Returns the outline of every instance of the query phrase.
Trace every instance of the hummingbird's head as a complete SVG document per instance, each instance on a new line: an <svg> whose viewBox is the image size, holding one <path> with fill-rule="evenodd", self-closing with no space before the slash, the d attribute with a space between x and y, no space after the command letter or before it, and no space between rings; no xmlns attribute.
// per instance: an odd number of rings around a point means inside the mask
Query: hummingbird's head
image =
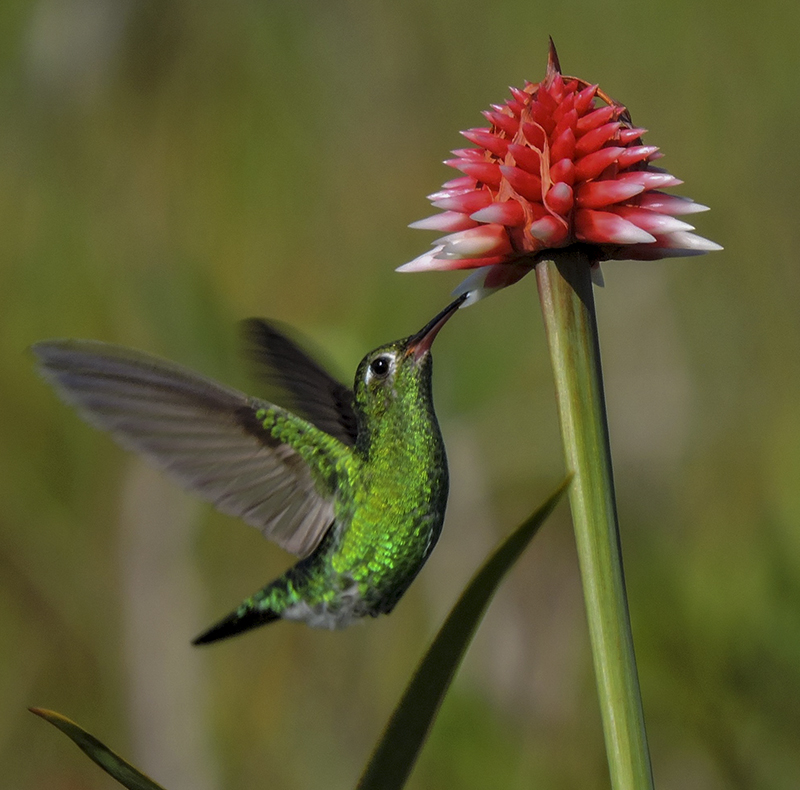
<svg viewBox="0 0 800 790"><path fill-rule="evenodd" d="M410 337L381 346L364 357L357 370L354 389L357 410L366 420L385 417L393 405L408 402L409 407L421 398L430 399L431 346L440 329L465 301L468 294L464 294L447 307L418 332Z"/></svg>

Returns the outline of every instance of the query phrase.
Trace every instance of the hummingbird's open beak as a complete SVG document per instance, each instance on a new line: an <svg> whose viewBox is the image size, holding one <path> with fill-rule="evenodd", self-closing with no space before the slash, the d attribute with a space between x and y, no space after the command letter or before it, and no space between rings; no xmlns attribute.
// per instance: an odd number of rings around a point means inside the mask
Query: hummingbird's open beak
<svg viewBox="0 0 800 790"><path fill-rule="evenodd" d="M407 341L406 355L413 354L415 362L419 362L429 351L434 340L439 331L449 319L461 306L468 296L468 292L460 296L429 322L426 326Z"/></svg>

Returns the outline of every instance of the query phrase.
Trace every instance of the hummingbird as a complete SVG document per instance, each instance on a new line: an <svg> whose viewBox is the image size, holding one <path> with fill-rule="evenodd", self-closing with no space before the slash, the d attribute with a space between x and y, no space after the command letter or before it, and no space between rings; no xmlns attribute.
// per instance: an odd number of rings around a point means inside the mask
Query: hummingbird
<svg viewBox="0 0 800 790"><path fill-rule="evenodd" d="M441 533L449 487L445 448L433 407L431 346L438 332L468 297L464 293L412 336L375 348L358 365L352 390L340 383L272 323L258 318L243 322L250 352L269 382L281 389L291 409L240 392L177 364L121 346L90 340L55 339L32 345L40 373L87 422L110 433L120 446L138 453L185 488L258 529L299 561L194 640L194 645L210 643L280 619L304 622L312 627L340 629L365 616L389 614L429 557Z"/></svg>

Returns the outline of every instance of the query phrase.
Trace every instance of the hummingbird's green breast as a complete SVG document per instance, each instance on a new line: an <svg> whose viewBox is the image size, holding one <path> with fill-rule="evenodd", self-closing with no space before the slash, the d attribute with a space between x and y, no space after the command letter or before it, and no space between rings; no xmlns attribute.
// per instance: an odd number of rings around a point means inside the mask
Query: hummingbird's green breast
<svg viewBox="0 0 800 790"><path fill-rule="evenodd" d="M430 358L423 362L427 370L417 372L417 381L401 382L407 389L393 396L408 402L388 406L382 414L373 416L374 426L357 446L355 464L357 472L353 487L354 506L349 526L343 531L340 544L333 559L333 565L337 572L351 574L371 614L388 613L416 575L438 539L442 525L448 493L448 476L444 445L430 399Z"/></svg>

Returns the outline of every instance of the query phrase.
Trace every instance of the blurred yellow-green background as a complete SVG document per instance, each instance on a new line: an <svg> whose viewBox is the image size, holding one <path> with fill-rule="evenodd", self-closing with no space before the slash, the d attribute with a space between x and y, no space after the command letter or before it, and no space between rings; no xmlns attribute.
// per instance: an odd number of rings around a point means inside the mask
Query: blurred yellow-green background
<svg viewBox="0 0 800 790"><path fill-rule="evenodd" d="M336 634L280 623L201 651L189 640L292 561L249 527L200 506L86 426L34 374L26 346L52 336L93 337L157 352L241 387L249 383L236 346L236 321L257 314L287 321L311 338L348 382L361 355L372 347L416 330L445 303L458 274L398 275L392 269L423 251L434 236L405 226L430 212L425 196L454 174L439 163L464 142L456 131L481 124L480 110L506 97L506 86L541 78L552 34L565 71L602 84L666 154L663 164L687 183L679 190L714 209L697 217L698 232L724 245L726 251L694 259L605 265L606 287L597 296L626 569L656 785L663 790L800 787L800 158L792 142L800 124L800 5L783 2L525 2L242 0L5 0L0 12L0 784L14 790L109 788L115 783L25 707L50 707L72 717L172 790L350 788L417 661L465 581L491 547L542 500L564 473L552 386L533 278L459 314L436 343L435 395L451 461L452 491L445 532L430 562L392 615ZM412 788L604 788L608 782L575 556L566 507L562 506L531 547L491 607L410 782Z"/></svg>

